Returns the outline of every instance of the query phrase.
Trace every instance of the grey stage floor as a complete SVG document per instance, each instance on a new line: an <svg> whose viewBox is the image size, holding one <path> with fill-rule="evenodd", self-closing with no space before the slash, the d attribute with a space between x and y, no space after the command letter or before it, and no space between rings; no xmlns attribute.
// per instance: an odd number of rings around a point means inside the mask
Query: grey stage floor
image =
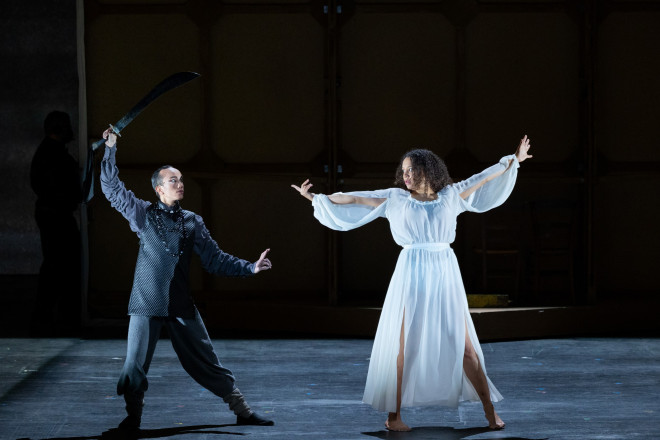
<svg viewBox="0 0 660 440"><path fill-rule="evenodd" d="M433 407L403 409L404 418L414 430L408 433L388 433L383 426L385 415L360 402L373 341L357 339L275 340L213 340L222 363L236 373L238 385L254 409L276 421L273 427L247 427L234 425L234 417L218 399L191 380L180 367L167 338L160 341L153 362L140 437L195 440L254 439L471 439L660 439L660 339L601 339L571 338L489 343L483 345L489 375L506 399L495 405L508 427L500 432L487 431L480 404L465 404L456 409ZM35 339L0 339L0 439L114 439L114 428L124 415L123 400L115 394L116 380L124 359L124 340Z"/></svg>

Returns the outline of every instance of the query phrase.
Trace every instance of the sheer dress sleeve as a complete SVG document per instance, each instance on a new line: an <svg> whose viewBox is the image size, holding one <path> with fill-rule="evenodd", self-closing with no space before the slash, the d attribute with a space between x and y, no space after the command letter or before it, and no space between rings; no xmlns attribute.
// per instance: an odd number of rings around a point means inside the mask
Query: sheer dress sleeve
<svg viewBox="0 0 660 440"><path fill-rule="evenodd" d="M510 195L514 187L518 172L519 164L514 154L502 158L498 163L475 175L467 179L451 185L460 194L492 175L505 170L506 172L483 185L465 199L460 199L461 211L479 212L484 212L499 206L505 202ZM509 165L509 160L513 160L511 166L506 170Z"/></svg>
<svg viewBox="0 0 660 440"><path fill-rule="evenodd" d="M341 205L332 203L326 195L322 194L316 194L311 202L314 209L314 217L323 225L331 229L339 231L346 231L354 229L366 224L380 217L385 217L388 200L385 200L381 205L375 207L359 204L345 204ZM392 189L387 189L383 190L348 192L344 194L370 198L389 198Z"/></svg>

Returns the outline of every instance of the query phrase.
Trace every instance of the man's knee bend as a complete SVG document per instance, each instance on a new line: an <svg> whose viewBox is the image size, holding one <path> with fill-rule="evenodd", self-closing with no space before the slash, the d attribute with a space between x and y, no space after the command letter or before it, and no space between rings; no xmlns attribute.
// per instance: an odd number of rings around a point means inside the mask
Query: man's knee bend
<svg viewBox="0 0 660 440"><path fill-rule="evenodd" d="M117 385L117 394L120 395L125 393L135 395L143 394L148 388L148 381L146 375L141 367L137 363L126 364L122 370Z"/></svg>

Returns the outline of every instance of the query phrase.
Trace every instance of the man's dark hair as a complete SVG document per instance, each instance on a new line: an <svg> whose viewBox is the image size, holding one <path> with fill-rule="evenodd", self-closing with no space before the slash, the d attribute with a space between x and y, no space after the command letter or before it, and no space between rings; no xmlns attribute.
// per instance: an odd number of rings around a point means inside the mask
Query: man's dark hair
<svg viewBox="0 0 660 440"><path fill-rule="evenodd" d="M421 183L420 178L425 180L432 190L437 193L447 186L453 183L446 166L443 160L437 155L430 150L422 149L414 149L409 151L402 156L398 167L396 171L395 184L400 187L407 189L404 182L402 166L403 162L406 158L410 158L416 183Z"/></svg>
<svg viewBox="0 0 660 440"><path fill-rule="evenodd" d="M172 168L174 168L170 165L164 165L159 168L153 173L151 179L152 187L156 192L156 187L163 184L162 179L160 175L160 172L165 169Z"/></svg>

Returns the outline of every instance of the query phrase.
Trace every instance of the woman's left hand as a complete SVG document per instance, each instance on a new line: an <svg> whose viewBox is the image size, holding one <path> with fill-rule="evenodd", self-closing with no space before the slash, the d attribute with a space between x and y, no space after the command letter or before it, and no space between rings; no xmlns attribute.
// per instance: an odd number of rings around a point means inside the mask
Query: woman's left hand
<svg viewBox="0 0 660 440"><path fill-rule="evenodd" d="M523 162L525 159L534 157L528 153L530 146L531 148L530 142L526 134L523 139L521 139L520 143L516 152L515 155L518 161L519 162Z"/></svg>
<svg viewBox="0 0 660 440"><path fill-rule="evenodd" d="M255 263L254 270L255 274L260 272L261 271L267 270L271 269L272 265L270 260L266 257L270 249L266 249L261 255L259 260Z"/></svg>

